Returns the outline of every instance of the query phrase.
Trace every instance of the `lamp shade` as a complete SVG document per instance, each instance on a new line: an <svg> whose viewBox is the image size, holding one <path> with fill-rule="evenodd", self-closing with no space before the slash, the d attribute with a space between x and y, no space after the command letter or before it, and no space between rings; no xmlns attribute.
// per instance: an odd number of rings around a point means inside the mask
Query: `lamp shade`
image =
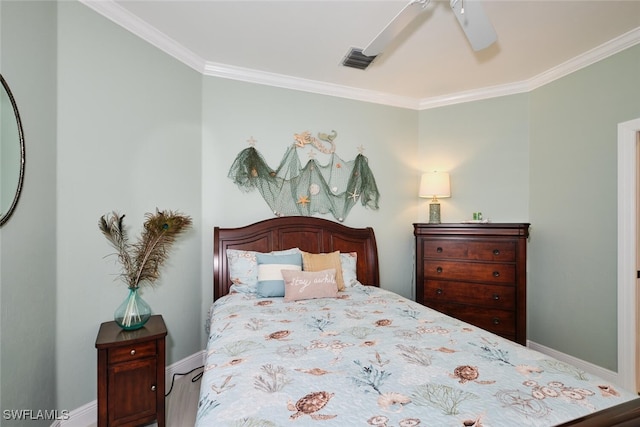
<svg viewBox="0 0 640 427"><path fill-rule="evenodd" d="M448 172L439 172L435 171L433 172L429 172L422 174L419 190L419 197L426 198L446 198L451 196L450 189L450 178Z"/></svg>

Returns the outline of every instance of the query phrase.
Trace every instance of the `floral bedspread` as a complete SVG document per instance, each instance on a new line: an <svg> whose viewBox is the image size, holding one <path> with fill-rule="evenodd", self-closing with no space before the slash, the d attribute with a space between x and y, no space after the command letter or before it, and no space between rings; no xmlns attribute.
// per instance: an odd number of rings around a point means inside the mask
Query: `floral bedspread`
<svg viewBox="0 0 640 427"><path fill-rule="evenodd" d="M634 398L632 394L576 368L415 303L398 295L378 288L358 285L340 293L340 297L287 302L280 298L260 299L248 294L232 294L218 300L213 304L204 375L202 379L196 427L246 426L289 426L293 425L344 426L552 426Z"/></svg>

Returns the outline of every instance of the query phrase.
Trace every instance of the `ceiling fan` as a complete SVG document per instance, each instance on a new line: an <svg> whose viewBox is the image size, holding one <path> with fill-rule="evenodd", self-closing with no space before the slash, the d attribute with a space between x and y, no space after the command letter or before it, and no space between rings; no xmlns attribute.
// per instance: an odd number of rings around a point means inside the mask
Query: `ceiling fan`
<svg viewBox="0 0 640 427"><path fill-rule="evenodd" d="M416 17L425 11L431 0L411 0L363 50L351 49L343 61L343 65L364 69L372 62L375 57L382 53L392 40L396 38ZM484 10L480 0L450 0L449 4L474 51L480 51L492 45L497 39L496 33Z"/></svg>

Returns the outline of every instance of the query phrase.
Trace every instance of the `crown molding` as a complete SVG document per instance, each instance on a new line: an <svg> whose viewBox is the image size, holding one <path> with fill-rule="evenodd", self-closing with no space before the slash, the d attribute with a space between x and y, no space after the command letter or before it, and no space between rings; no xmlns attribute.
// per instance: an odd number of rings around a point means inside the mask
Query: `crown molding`
<svg viewBox="0 0 640 427"><path fill-rule="evenodd" d="M423 110L451 105L482 100L521 93L530 91L527 82L518 82L516 83L493 86L469 91L454 93L436 97L423 98L422 100L419 100L419 110Z"/></svg>
<svg viewBox="0 0 640 427"><path fill-rule="evenodd" d="M597 62L620 52L639 43L640 43L640 26L611 40L583 54L544 72L527 81L529 90L533 90Z"/></svg>
<svg viewBox="0 0 640 427"><path fill-rule="evenodd" d="M591 50L527 80L514 83L490 87L464 92L455 93L439 97L425 98L419 101L419 109L422 110L456 104L493 98L503 96L529 92L597 62L640 43L640 26Z"/></svg>
<svg viewBox="0 0 640 427"><path fill-rule="evenodd" d="M439 96L419 99L301 78L276 73L272 73L207 61L120 6L112 0L78 0L83 4L143 39L149 43L204 75L319 94L416 110L422 110L528 92L565 76L640 43L640 26L591 50L527 80Z"/></svg>
<svg viewBox="0 0 640 427"><path fill-rule="evenodd" d="M103 16L173 57L183 63L197 71L203 73L205 65L205 60L190 50L131 13L112 0L77 0L81 3Z"/></svg>
<svg viewBox="0 0 640 427"><path fill-rule="evenodd" d="M286 75L255 70L210 62L206 62L204 73L206 75L283 88L357 100L411 109L417 109L419 105L417 99L361 89L324 82L300 78Z"/></svg>

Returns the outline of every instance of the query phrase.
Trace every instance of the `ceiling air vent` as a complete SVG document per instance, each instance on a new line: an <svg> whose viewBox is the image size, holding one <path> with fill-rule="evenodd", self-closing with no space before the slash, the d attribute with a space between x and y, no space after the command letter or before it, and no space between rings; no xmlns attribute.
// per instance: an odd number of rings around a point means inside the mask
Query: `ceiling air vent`
<svg viewBox="0 0 640 427"><path fill-rule="evenodd" d="M342 62L342 65L363 70L367 68L376 57L377 56L367 56L362 53L362 49L351 48L350 50L344 58Z"/></svg>

